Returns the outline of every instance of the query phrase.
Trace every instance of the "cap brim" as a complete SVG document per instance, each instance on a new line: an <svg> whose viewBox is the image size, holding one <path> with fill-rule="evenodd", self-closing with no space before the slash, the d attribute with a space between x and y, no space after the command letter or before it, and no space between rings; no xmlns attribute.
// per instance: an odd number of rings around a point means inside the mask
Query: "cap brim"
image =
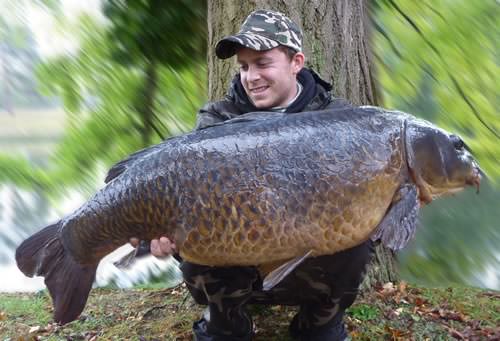
<svg viewBox="0 0 500 341"><path fill-rule="evenodd" d="M276 41L268 38L254 33L240 33L240 34L229 36L222 39L216 44L215 50L217 57L221 59L226 59L231 57L236 54L238 48L242 46L258 51L263 51L271 49L281 45Z"/></svg>

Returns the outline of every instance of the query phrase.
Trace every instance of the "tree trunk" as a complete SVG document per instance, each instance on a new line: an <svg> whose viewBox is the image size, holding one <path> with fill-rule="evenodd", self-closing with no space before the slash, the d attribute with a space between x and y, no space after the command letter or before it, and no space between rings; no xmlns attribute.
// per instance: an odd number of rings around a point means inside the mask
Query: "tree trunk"
<svg viewBox="0 0 500 341"><path fill-rule="evenodd" d="M153 131L157 133L160 138L165 139L154 123L155 114L154 109L154 100L158 85L158 74L157 65L152 61L146 62L144 73L144 82L143 87L135 101L135 108L139 114L142 124L139 129L144 147L151 144Z"/></svg>
<svg viewBox="0 0 500 341"><path fill-rule="evenodd" d="M306 56L306 65L320 74L323 78L333 84L333 94L337 97L345 98L355 105L378 105L378 99L370 48L370 24L368 7L364 0L287 0L260 0L246 1L208 0L208 64L209 98L213 100L222 98L225 94L233 75L238 71L234 57L221 62L215 55L215 44L223 37L237 32L241 24L249 13L256 9L271 9L285 13L302 28L304 36L303 50ZM376 258L367 278L367 283L372 284L397 280L392 254L388 250L377 248Z"/></svg>

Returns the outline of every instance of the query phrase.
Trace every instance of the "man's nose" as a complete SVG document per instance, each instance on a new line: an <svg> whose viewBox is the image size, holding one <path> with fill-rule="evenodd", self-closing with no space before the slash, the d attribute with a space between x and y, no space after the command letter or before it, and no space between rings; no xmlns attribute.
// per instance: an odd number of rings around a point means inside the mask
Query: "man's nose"
<svg viewBox="0 0 500 341"><path fill-rule="evenodd" d="M259 80L260 78L260 73L257 67L253 66L249 66L248 69L247 74L247 78L249 82L253 82Z"/></svg>

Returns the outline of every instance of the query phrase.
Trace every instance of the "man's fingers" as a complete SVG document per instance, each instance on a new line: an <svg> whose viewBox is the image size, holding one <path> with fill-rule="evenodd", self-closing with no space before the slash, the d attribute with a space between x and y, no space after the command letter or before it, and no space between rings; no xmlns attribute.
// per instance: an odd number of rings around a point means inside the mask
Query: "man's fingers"
<svg viewBox="0 0 500 341"><path fill-rule="evenodd" d="M161 237L159 240L160 247L161 251L165 254L169 254L170 255L176 252L176 245L172 242L166 237Z"/></svg>
<svg viewBox="0 0 500 341"><path fill-rule="evenodd" d="M174 254L176 251L176 245L172 242L166 237L162 237L159 239L155 239L151 240L150 246L150 250L152 255L158 257L165 257ZM129 243L134 247L138 246L140 242L140 239L134 237L129 239Z"/></svg>
<svg viewBox="0 0 500 341"><path fill-rule="evenodd" d="M172 254L176 252L176 247L174 243L172 243L169 239L165 237L161 237L159 240L155 239L151 240L151 244L150 248L151 250L151 254L157 257L164 257Z"/></svg>
<svg viewBox="0 0 500 341"><path fill-rule="evenodd" d="M151 254L157 257L159 257L163 256L159 243L159 240L157 239L152 239L150 245Z"/></svg>

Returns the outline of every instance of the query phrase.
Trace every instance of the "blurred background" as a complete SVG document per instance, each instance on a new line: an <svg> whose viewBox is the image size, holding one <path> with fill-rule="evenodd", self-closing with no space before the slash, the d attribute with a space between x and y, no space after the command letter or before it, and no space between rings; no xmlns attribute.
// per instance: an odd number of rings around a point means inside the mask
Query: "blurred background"
<svg viewBox="0 0 500 341"><path fill-rule="evenodd" d="M192 129L197 111L207 99L206 30L206 4L202 1L166 1L156 5L162 10L151 11L147 1L76 0L14 1L0 0L0 275L0 291L18 291L37 290L44 287L42 280L25 278L15 265L14 254L16 246L27 236L75 209L102 185L107 169L128 154L166 138ZM446 129L460 134L473 151L488 176L478 196L471 189L450 199L438 201L423 209L417 237L398 257L402 279L430 286L457 284L500 289L500 119L499 52L498 45L500 13L497 1L387 1L376 1L370 14L373 25L372 46L378 86L384 107L405 111L433 122ZM97 285L127 287L149 283L165 286L178 280L178 272L171 260L143 259L128 271L118 270L110 263L131 249L125 246L101 263L97 277Z"/></svg>

